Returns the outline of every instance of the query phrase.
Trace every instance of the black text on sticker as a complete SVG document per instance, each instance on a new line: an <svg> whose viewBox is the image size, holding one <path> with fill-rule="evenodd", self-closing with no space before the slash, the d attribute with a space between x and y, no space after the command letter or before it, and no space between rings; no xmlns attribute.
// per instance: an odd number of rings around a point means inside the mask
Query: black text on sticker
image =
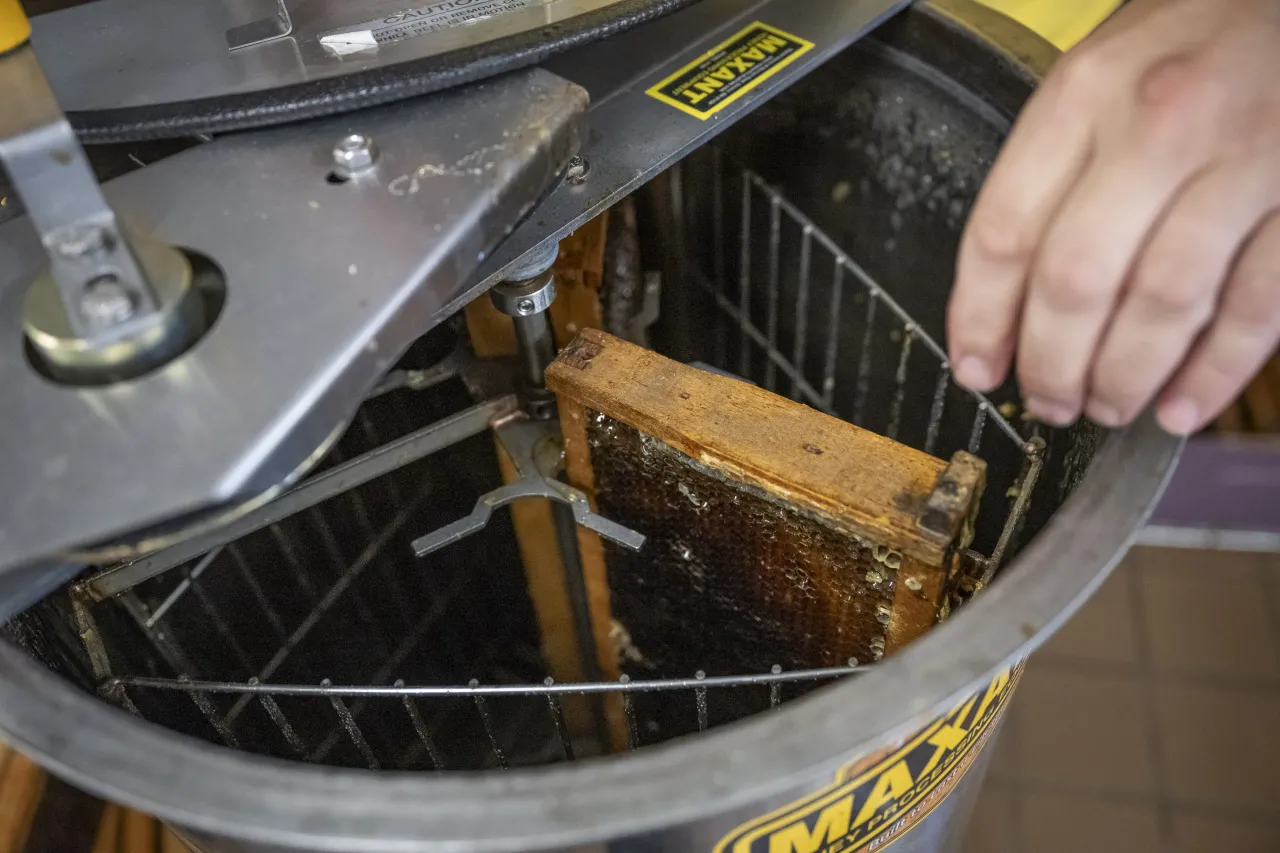
<svg viewBox="0 0 1280 853"><path fill-rule="evenodd" d="M737 829L718 843L713 853L875 853L895 842L948 795L979 753L998 722L1022 668L1018 667L998 672L985 690L968 698L866 772L851 768L841 774L833 786Z"/></svg>
<svg viewBox="0 0 1280 853"><path fill-rule="evenodd" d="M684 68L649 89L648 94L695 117L706 119L737 99L811 49L812 43L757 21Z"/></svg>

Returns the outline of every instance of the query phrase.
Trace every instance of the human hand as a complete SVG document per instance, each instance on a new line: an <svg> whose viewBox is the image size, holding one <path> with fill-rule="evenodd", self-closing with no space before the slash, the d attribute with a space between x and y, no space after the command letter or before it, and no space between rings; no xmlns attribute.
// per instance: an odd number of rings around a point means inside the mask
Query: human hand
<svg viewBox="0 0 1280 853"><path fill-rule="evenodd" d="M1280 338L1280 0L1133 0L1106 25L1062 59L1027 105L978 198L962 242L948 320L949 344L957 382L976 390L990 391L1004 380L1015 357L1026 412L1051 424L1066 425L1085 412L1104 427L1131 422L1158 395L1157 417L1164 429L1180 435L1195 432L1219 414L1274 351Z"/></svg>

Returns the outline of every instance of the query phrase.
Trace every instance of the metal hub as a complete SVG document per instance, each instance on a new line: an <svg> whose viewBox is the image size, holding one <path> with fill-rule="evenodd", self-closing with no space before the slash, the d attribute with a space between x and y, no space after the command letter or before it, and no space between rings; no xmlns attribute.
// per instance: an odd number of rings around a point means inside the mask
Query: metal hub
<svg viewBox="0 0 1280 853"><path fill-rule="evenodd" d="M112 274L99 275L86 283L77 308L84 320L97 328L120 330L105 345L95 345L74 331L55 281L46 269L29 288L24 306L23 319L31 364L48 378L68 385L93 386L136 378L164 364L191 347L211 326L223 302L225 285L214 264L200 259L195 266L185 253L170 246L135 238L132 242L139 264L152 286L158 304L155 311L134 320L137 307L127 289Z"/></svg>

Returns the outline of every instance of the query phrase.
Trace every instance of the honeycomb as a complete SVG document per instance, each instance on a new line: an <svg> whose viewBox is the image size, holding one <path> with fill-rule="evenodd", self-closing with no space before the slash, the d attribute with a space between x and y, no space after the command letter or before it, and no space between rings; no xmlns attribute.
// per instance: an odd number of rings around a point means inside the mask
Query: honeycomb
<svg viewBox="0 0 1280 853"><path fill-rule="evenodd" d="M618 649L623 669L632 679L689 678L700 670L711 676L768 673L776 664L786 670L869 662L884 652L886 623L893 604L895 571L886 564L886 551L847 533L827 521L747 485L731 481L666 444L598 412L588 411L587 432L599 512L648 536L641 553L605 544L615 633L627 639ZM692 728L694 712L648 693L634 698L643 733L665 736ZM741 711L730 704L712 711L735 716Z"/></svg>

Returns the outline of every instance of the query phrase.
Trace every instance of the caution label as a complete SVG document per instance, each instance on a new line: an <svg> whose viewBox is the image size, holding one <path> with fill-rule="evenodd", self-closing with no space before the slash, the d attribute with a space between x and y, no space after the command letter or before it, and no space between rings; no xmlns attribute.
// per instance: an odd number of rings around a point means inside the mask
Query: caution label
<svg viewBox="0 0 1280 853"><path fill-rule="evenodd" d="M814 47L812 43L757 21L648 90L648 94L688 114L705 120L747 93Z"/></svg>
<svg viewBox="0 0 1280 853"><path fill-rule="evenodd" d="M1019 665L998 673L985 690L969 698L867 769L864 761L841 770L833 785L791 805L737 828L716 846L713 853L872 853L893 844L945 799L980 753L1003 713L1023 666Z"/></svg>
<svg viewBox="0 0 1280 853"><path fill-rule="evenodd" d="M418 37L458 26L477 22L542 4L543 0L442 0L434 3L400 11L324 34L320 38L321 44L332 49L348 44L375 47L379 45Z"/></svg>

